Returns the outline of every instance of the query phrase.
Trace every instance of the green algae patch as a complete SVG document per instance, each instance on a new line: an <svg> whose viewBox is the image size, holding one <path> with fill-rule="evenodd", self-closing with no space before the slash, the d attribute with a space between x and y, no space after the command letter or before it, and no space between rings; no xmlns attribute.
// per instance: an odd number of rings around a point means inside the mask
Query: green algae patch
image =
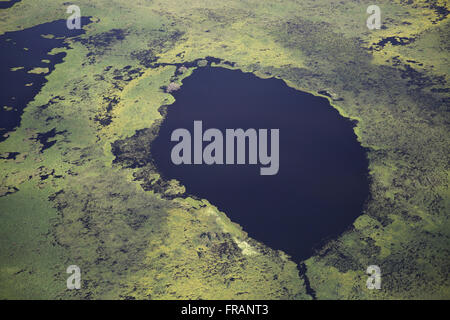
<svg viewBox="0 0 450 320"><path fill-rule="evenodd" d="M181 1L115 4L108 1L82 1L78 3L84 15L95 17L82 37L68 41L70 48L53 49L52 54L66 52L66 57L47 78L48 82L25 110L21 124L0 146L1 215L0 246L0 298L15 298L208 299L310 299L303 280L306 275L318 299L449 298L448 249L449 224L448 133L445 111L448 100L448 19L436 5L449 10L446 1L436 1L434 8L429 1L380 1L384 28L372 32L366 28L366 6L357 1L336 2L332 7L328 1L227 1L213 1L200 7ZM296 265L284 253L273 250L246 235L245 231L206 201L181 197L182 187L173 182L172 191L164 195L168 186L149 163L134 163L150 154L147 148L155 134L152 130L162 118L159 108L173 103L173 97L163 89L172 82L179 83L194 70L191 65L177 75L180 66L214 56L228 62L220 66L254 73L260 77L278 77L294 88L326 96L342 116L357 120L355 131L361 144L367 148L371 175L371 196L364 211L346 233L323 244L312 258L305 261L306 273L300 275ZM22 0L19 4L0 13L0 33L18 30L54 20L67 18L59 2ZM81 266L83 290L67 290L65 269L72 264ZM365 270L371 264L379 264L382 274L382 290L367 290ZM56 143L46 149L38 138L54 129L58 134L48 140ZM391 37L415 39L404 45L381 44ZM117 141L122 141L122 156L116 158L112 152ZM35 72L48 73L48 68L38 68Z"/></svg>
<svg viewBox="0 0 450 320"><path fill-rule="evenodd" d="M43 38L48 39L53 39L55 36L52 34L44 34L40 36Z"/></svg>
<svg viewBox="0 0 450 320"><path fill-rule="evenodd" d="M13 194L0 198L2 226L0 233L1 248L0 255L0 268L1 272L0 279L0 298L5 299L32 299L38 297L45 299L55 298L56 294L65 290L64 277L64 267L68 260L64 255L62 249L57 247L53 238L49 237L51 221L56 218L58 213L47 199L52 190L47 189L39 189L31 180L20 185L20 190Z"/></svg>
<svg viewBox="0 0 450 320"><path fill-rule="evenodd" d="M28 71L28 73L35 74L45 74L49 73L49 69L47 68L36 67L36 68L31 69L33 70Z"/></svg>

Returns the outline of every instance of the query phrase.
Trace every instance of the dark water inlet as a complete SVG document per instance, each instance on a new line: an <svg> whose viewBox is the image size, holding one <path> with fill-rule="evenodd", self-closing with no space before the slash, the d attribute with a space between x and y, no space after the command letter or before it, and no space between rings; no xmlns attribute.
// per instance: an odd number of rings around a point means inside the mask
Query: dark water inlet
<svg viewBox="0 0 450 320"><path fill-rule="evenodd" d="M215 67L198 68L184 83L179 91L173 92L177 102L167 108L167 115L160 128L159 134L151 146L151 153L156 166L166 179L176 179L186 186L187 193L206 199L223 211L235 222L239 223L250 236L275 249L282 249L298 262L312 255L314 246L324 239L340 235L362 212L364 203L369 194L368 163L364 150L358 142L351 121L340 116L338 112L330 106L328 100L289 88L283 81L275 79L260 79L252 74ZM278 128L280 133L280 162L278 175L260 176L258 165L173 165L170 158L171 149L177 143L169 141L172 131L178 128L186 128L192 132L194 120L202 120L204 129L217 128L225 134L225 129L243 128L267 129Z"/></svg>
<svg viewBox="0 0 450 320"><path fill-rule="evenodd" d="M52 72L57 64L63 62L66 53L62 52L54 55L48 54L53 48L68 47L64 39L76 37L84 33L84 30L68 30L65 19L55 21L38 25L24 30L9 32L0 35L0 85L2 89L0 92L0 142L6 139L5 134L12 130L20 124L20 120L23 110L26 106L42 88L46 81L45 76ZM37 74L28 72L37 67L42 68L48 68L48 73ZM82 25L90 23L90 18L83 17L81 21ZM23 67L20 69L13 69Z"/></svg>
<svg viewBox="0 0 450 320"><path fill-rule="evenodd" d="M15 4L21 1L22 0L10 0L8 1L4 1L0 2L0 9L6 9L11 8Z"/></svg>

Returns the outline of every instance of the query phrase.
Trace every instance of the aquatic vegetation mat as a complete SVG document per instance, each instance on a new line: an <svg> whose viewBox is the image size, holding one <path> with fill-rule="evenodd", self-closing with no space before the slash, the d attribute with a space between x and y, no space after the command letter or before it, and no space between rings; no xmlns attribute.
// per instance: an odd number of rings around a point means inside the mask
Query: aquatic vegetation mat
<svg viewBox="0 0 450 320"><path fill-rule="evenodd" d="M65 44L44 54L35 65L10 65L7 73L2 73L2 83L9 73L23 73L41 86L19 108L2 100L2 113L18 112L21 119L13 126L2 129L0 148L0 298L130 299L373 299L450 298L450 286L448 158L449 150L448 114L449 98L449 26L447 1L376 1L382 11L382 28L370 31L366 25L368 1L305 0L301 1L143 1L79 0L82 17L90 17L90 24L83 23L83 34L62 39ZM367 149L370 174L370 195L362 214L338 237L328 239L306 260L296 263L286 254L248 236L245 230L207 200L183 196L185 187L174 181L166 181L150 163L134 163L144 157L162 119L161 106L169 106L175 101L172 94L194 70L206 65L250 72L261 78L276 77L295 89L326 97L342 116L356 121L355 132L361 145ZM68 18L66 2L21 0L8 8L0 7L0 44L8 36ZM369 290L366 286L368 265L377 265L382 270L381 290ZM81 290L67 290L67 269L70 265L79 265L83 284ZM58 40L65 31L57 28L38 39ZM123 156L114 156L114 150L120 146ZM56 64L46 65L59 53Z"/></svg>

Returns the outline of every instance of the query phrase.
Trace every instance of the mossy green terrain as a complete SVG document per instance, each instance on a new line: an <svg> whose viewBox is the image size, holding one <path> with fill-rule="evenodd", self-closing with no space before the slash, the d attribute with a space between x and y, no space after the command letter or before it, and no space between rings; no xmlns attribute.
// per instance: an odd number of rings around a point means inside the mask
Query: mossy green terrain
<svg viewBox="0 0 450 320"><path fill-rule="evenodd" d="M366 25L368 1L303 0L299 1L127 1L81 0L76 2L83 16L93 17L83 36L68 40L71 48L59 48L68 54L46 78L48 82L26 107L20 125L0 145L0 293L1 299L24 298L102 299L312 299L371 299L450 298L450 241L448 173L449 135L448 128L449 26L447 1L378 1L382 14L382 30L369 30ZM315 255L303 262L301 268L285 254L248 237L244 230L207 201L186 197L184 188L176 181L163 181L152 165L150 145L162 118L160 106L169 106L175 99L163 89L172 82L180 84L192 73L194 66L178 73L179 67L213 56L223 61L212 65L252 72L261 78L276 77L297 89L314 93L326 91L331 104L344 116L358 121L355 130L361 144L368 149L372 193L362 214L343 235L324 242ZM23 0L9 9L0 10L0 34L67 17L65 1L39 1ZM66 290L66 268L72 263L81 267L83 286L81 290ZM382 290L367 290L365 272L368 265L379 265L382 272ZM54 145L45 149L36 136L54 130ZM406 45L381 41L390 37L408 39Z"/></svg>

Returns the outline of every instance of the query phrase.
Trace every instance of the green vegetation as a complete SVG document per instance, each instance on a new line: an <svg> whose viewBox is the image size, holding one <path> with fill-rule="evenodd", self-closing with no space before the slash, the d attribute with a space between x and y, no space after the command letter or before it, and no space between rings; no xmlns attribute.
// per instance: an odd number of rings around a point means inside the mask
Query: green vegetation
<svg viewBox="0 0 450 320"><path fill-rule="evenodd" d="M39 74L45 74L49 72L49 69L47 68L40 68L38 67L33 69L29 71L28 72L28 73Z"/></svg>
<svg viewBox="0 0 450 320"><path fill-rule="evenodd" d="M80 39L69 40L71 49L61 48L68 54L47 77L48 82L26 108L20 125L0 146L0 298L135 298L139 299L218 298L310 299L305 286L305 276L318 299L450 298L449 267L449 213L448 166L449 142L447 110L449 103L449 26L447 1L379 1L384 29L371 31L366 27L368 1L307 0L301 1L133 1L79 0L82 16L91 16L93 21ZM175 181L163 181L148 161L149 146L161 117L158 108L173 103L173 97L163 89L173 82L179 84L192 73L192 68L176 74L177 67L210 56L234 63L220 66L251 72L260 77L278 77L294 88L314 93L326 91L332 104L342 115L359 121L355 129L359 140L369 151L371 178L371 197L364 212L344 235L327 243L305 262L306 274L299 274L296 264L280 251L275 251L256 241L205 200L178 197L184 188ZM9 9L0 10L0 34L67 17L64 1L41 1L23 0ZM83 290L67 291L65 270L71 263L81 267ZM365 288L367 265L378 264L382 271L382 289L370 291ZM55 144L45 150L36 136L56 128ZM378 44L387 37L413 38L406 45ZM115 162L112 146L120 147L122 154Z"/></svg>

